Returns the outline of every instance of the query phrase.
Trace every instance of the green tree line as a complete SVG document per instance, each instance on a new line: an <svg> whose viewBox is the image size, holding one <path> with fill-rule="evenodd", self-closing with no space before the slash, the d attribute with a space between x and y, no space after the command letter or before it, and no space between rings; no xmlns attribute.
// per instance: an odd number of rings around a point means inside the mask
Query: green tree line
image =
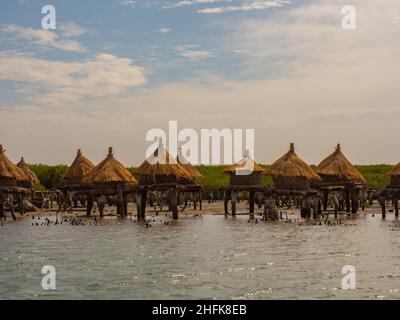
<svg viewBox="0 0 400 320"><path fill-rule="evenodd" d="M35 172L41 182L37 189L47 190L59 187L62 183L62 179L68 168L66 165L57 165L53 166L41 164L30 165L30 169ZM228 166L219 166L201 165L195 167L203 174L204 178L199 180L198 182L203 185L206 191L212 191L227 185L229 184L229 177L223 174L224 169ZM386 186L389 182L389 178L385 174L394 166L382 164L380 165L356 165L356 167L360 172L364 176L371 188L380 188ZM263 184L267 186L274 186L270 177L263 177ZM127 168L133 173L135 173L136 167ZM263 165L264 169L268 167L267 165Z"/></svg>

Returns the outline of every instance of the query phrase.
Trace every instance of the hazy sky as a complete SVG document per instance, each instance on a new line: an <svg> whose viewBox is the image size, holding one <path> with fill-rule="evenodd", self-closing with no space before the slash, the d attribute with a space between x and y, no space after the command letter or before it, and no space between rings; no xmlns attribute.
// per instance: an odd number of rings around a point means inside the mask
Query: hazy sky
<svg viewBox="0 0 400 320"><path fill-rule="evenodd" d="M116 156L127 166L140 164L150 143L145 141L146 132L153 128L167 128L169 120L177 120L179 128L231 128L255 128L255 157L258 162L270 163L287 151L290 142L294 142L299 155L308 163L318 163L340 142L345 153L353 163L396 163L400 161L399 119L400 115L400 0L311 0L307 1L209 0L103 0L63 1L1 0L0 5L0 140L12 160L17 161L23 155L28 162L57 163L71 163L78 147L94 162L102 161L109 146L113 146ZM41 29L42 6L48 4L56 7L57 29L49 31ZM354 5L357 15L357 30L344 30L341 26L343 5Z"/></svg>

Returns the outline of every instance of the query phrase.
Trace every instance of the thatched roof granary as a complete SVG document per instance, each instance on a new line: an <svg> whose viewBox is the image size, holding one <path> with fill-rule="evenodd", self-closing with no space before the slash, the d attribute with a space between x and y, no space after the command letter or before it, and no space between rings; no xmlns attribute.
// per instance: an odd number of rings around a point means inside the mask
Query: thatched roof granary
<svg viewBox="0 0 400 320"><path fill-rule="evenodd" d="M177 157L177 161L190 175L193 180L198 179L204 178L204 177L188 160L183 154L181 149L180 147Z"/></svg>
<svg viewBox="0 0 400 320"><path fill-rule="evenodd" d="M390 177L390 183L389 187L396 188L400 188L400 163L399 163L387 173L385 175Z"/></svg>
<svg viewBox="0 0 400 320"><path fill-rule="evenodd" d="M136 180L126 167L124 166L114 157L113 152L110 146L107 157L90 171L83 179L83 183L98 186L105 185L103 186L118 184L127 185L131 185L138 184Z"/></svg>
<svg viewBox="0 0 400 320"><path fill-rule="evenodd" d="M335 151L327 157L318 165L316 169L316 173L322 178L324 182L365 182L364 178L361 174L350 162L344 155L341 150L340 144L338 144Z"/></svg>
<svg viewBox="0 0 400 320"><path fill-rule="evenodd" d="M20 168L16 166L13 162L11 162L5 154L5 150L4 150L2 145L0 145L0 186L12 187L21 186L27 187L30 186L30 182L28 178Z"/></svg>
<svg viewBox="0 0 400 320"><path fill-rule="evenodd" d="M294 144L291 142L289 151L284 155L276 161L266 170L264 174L272 177L275 187L279 189L294 190L305 190L309 189L312 181L318 181L322 179L314 172L312 168L301 159L299 157L295 152Z"/></svg>
<svg viewBox="0 0 400 320"><path fill-rule="evenodd" d="M78 185L82 184L82 180L87 174L91 172L95 165L82 154L81 149L78 149L77 154L75 159L65 174L63 180L63 185Z"/></svg>
<svg viewBox="0 0 400 320"><path fill-rule="evenodd" d="M139 177L139 183L145 185L153 184L174 183L188 183L193 182L193 178L189 172L180 164L176 161L164 147L161 141L160 142L159 147L140 165L136 173Z"/></svg>
<svg viewBox="0 0 400 320"><path fill-rule="evenodd" d="M23 156L20 161L20 162L17 163L17 166L24 172L25 176L29 179L32 186L35 186L39 184L40 182L40 181L34 172L30 170L30 169L27 163L25 162Z"/></svg>
<svg viewBox="0 0 400 320"><path fill-rule="evenodd" d="M223 171L223 174L228 174L230 177L230 185L261 185L261 177L264 172L265 174L265 169L260 166L246 154L239 162L233 164Z"/></svg>

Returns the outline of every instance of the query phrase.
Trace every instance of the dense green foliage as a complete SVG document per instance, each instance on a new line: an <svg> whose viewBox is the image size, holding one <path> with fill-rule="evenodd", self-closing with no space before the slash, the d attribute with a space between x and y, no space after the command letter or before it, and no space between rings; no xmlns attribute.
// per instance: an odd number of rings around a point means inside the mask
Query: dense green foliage
<svg viewBox="0 0 400 320"><path fill-rule="evenodd" d="M64 165L51 166L40 164L30 166L31 170L36 173L41 182L41 186L46 189L50 189L58 186L62 183L62 178L68 167ZM229 182L229 176L221 174L227 166L217 166L201 165L196 167L203 175L205 179L199 179L198 183L203 184L205 191L212 191L227 185ZM383 165L357 165L356 167L367 180L371 188L378 188L386 186L390 180L385 174L394 166L381 164ZM263 177L263 184L267 186L272 186L272 181L270 177ZM135 172L136 168L128 168L133 173Z"/></svg>
<svg viewBox="0 0 400 320"><path fill-rule="evenodd" d="M64 165L60 165L52 166L41 164L35 164L29 166L32 171L36 174L40 181L40 185L36 188L40 190L45 189L51 189L60 186L62 182L62 179L68 168L68 166Z"/></svg>

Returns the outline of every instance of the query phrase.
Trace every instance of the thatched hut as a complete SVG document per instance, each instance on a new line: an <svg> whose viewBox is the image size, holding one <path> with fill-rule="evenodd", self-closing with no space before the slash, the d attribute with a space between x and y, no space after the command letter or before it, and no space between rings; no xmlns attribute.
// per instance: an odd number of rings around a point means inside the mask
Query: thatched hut
<svg viewBox="0 0 400 320"><path fill-rule="evenodd" d="M385 175L390 177L390 183L388 187L393 188L400 188L400 163L399 163L387 173Z"/></svg>
<svg viewBox="0 0 400 320"><path fill-rule="evenodd" d="M339 197L339 203L338 208L335 208L335 213L344 209L344 201L346 204L346 208L347 212L356 213L358 209L360 200L362 208L364 208L366 182L364 178L361 174L342 153L340 144L337 144L335 151L327 157L317 166L316 171L322 179L322 182L319 187L323 194L323 204L324 210L326 210L329 196L329 192L335 192Z"/></svg>
<svg viewBox="0 0 400 320"><path fill-rule="evenodd" d="M7 187L28 186L29 188L30 183L29 179L20 168L11 161L9 159L6 155L2 145L0 145L0 187Z"/></svg>
<svg viewBox="0 0 400 320"><path fill-rule="evenodd" d="M81 186L84 177L91 172L95 165L88 159L82 154L81 149L77 149L77 154L73 162L65 174L63 178L63 186Z"/></svg>
<svg viewBox="0 0 400 320"><path fill-rule="evenodd" d="M266 171L253 160L250 157L247 151L246 153L240 161L230 166L223 171L223 174L229 175L230 179L230 186L225 188L224 189L224 208L225 216L228 216L228 202L231 198L232 216L236 216L236 203L238 199L238 192L246 192L249 196L249 210L250 214L254 214L255 196L257 191L261 195L262 187L262 174Z"/></svg>
<svg viewBox="0 0 400 320"><path fill-rule="evenodd" d="M25 176L29 179L30 183L33 187L39 185L40 183L40 181L35 173L31 170L30 169L27 163L25 162L23 157L21 157L21 159L17 164L18 167L24 172Z"/></svg>
<svg viewBox="0 0 400 320"><path fill-rule="evenodd" d="M365 181L364 177L361 174L350 162L344 155L341 150L340 144L337 144L335 151L323 160L321 162L316 169L316 173L322 178L323 182L334 183L353 182L364 183Z"/></svg>
<svg viewBox="0 0 400 320"><path fill-rule="evenodd" d="M265 172L265 169L260 166L246 154L239 162L233 164L223 171L223 174L229 175L230 179L230 185L261 185L262 174Z"/></svg>
<svg viewBox="0 0 400 320"><path fill-rule="evenodd" d="M30 188L31 186L30 180L28 178L21 169L14 164L6 155L2 145L0 145L0 217L3 218L4 216L4 204L8 197L8 196L19 195L18 199L21 215L23 212L23 198L22 194L28 191L26 188ZM10 210L14 221L16 218L14 212L14 203L11 196Z"/></svg>
<svg viewBox="0 0 400 320"><path fill-rule="evenodd" d="M264 174L271 176L275 186L275 188L279 189L290 190L309 190L312 182L321 180L321 178L316 174L312 168L301 159L299 157L295 152L294 144L291 142L289 151L284 155L276 161L266 170Z"/></svg>
<svg viewBox="0 0 400 320"><path fill-rule="evenodd" d="M110 147L107 157L90 171L82 180L82 182L99 195L107 194L108 195L117 195L118 199L117 206L117 213L126 216L127 214L127 200L125 192L130 187L136 186L137 182L133 175L129 171L129 170L116 159L113 154L112 148Z"/></svg>
<svg viewBox="0 0 400 320"><path fill-rule="evenodd" d="M136 174L139 178L139 184L142 185L162 184L177 183L193 183L194 179L192 175L177 161L176 161L164 147L161 141L160 142L159 147L141 164L137 170Z"/></svg>

